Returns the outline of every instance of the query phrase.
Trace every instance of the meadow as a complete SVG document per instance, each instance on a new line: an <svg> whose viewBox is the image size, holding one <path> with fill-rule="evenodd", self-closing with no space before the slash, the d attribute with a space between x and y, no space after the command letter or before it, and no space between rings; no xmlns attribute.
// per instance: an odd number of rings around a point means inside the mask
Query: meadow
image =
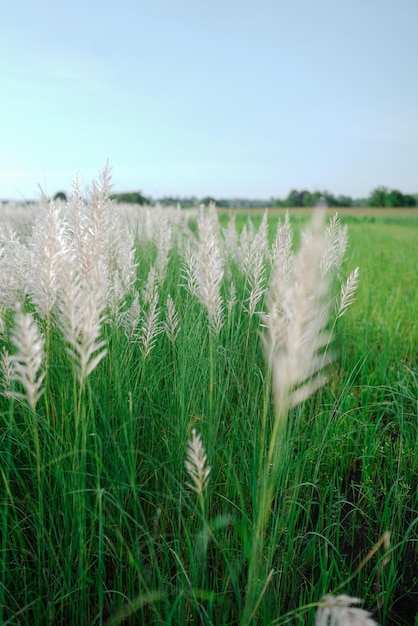
<svg viewBox="0 0 418 626"><path fill-rule="evenodd" d="M33 625L202 624L206 625L361 624L411 625L417 623L418 450L417 318L418 216L366 214L327 216L323 225L309 214L222 213L213 207L191 210L118 206L109 201L110 173L106 168L85 202L76 178L68 204L52 203L43 197L31 213L5 211L0 220L1 389L0 406L1 543L0 554L0 623L8 626Z"/></svg>

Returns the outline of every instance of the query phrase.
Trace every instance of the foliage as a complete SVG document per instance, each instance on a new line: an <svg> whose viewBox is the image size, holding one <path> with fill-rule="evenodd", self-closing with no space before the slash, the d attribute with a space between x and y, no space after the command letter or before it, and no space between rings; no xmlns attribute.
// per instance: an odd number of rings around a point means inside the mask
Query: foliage
<svg viewBox="0 0 418 626"><path fill-rule="evenodd" d="M132 204L145 205L150 204L150 199L143 195L141 191L133 191L135 192L114 193L110 194L110 198L118 203L128 203Z"/></svg>
<svg viewBox="0 0 418 626"><path fill-rule="evenodd" d="M378 187L373 190L367 201L367 206L374 207L413 207L417 205L417 199L415 196L407 194L403 194L399 191L395 189L391 190L385 187Z"/></svg>
<svg viewBox="0 0 418 626"><path fill-rule="evenodd" d="M54 201L59 200L65 202L67 201L67 197L66 193L62 191L58 191L54 196L53 199Z"/></svg>
<svg viewBox="0 0 418 626"><path fill-rule="evenodd" d="M326 203L330 207L346 207L353 206L354 202L353 199L347 196L340 196L336 197L328 191L318 191L312 192L305 190L299 191L293 188L289 193L286 199L282 200L278 199L275 202L275 206L280 207L311 207L315 206L321 201Z"/></svg>

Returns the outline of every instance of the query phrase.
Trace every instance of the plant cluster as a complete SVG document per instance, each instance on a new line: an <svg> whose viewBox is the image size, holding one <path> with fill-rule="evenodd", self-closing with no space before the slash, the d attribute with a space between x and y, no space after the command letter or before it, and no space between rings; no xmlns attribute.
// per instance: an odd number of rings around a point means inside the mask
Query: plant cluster
<svg viewBox="0 0 418 626"><path fill-rule="evenodd" d="M352 483L360 448L370 450L379 439L366 441L345 407L351 391L338 375L334 337L340 320L356 297L358 267L343 281L342 268L347 246L347 231L334 216L326 226L324 210L319 209L294 252L293 229L287 216L273 230L265 214L258 227L250 220L239 230L232 214L224 227L213 205L193 211L116 206L111 202L110 169L106 167L85 201L76 178L67 203L41 200L31 222L0 224L0 285L2 360L0 417L2 502L1 515L0 623L5 624L255 624L308 623L346 625L376 623L364 609L350 607L361 594L383 615L390 609L396 569L417 529L409 510L400 517L392 502L401 507L410 501L410 484L402 475L402 454L411 459L407 418L386 475L395 478L388 500L377 496L368 482ZM386 507L390 509L376 525L371 517ZM396 556L389 540L389 529L396 535Z"/></svg>

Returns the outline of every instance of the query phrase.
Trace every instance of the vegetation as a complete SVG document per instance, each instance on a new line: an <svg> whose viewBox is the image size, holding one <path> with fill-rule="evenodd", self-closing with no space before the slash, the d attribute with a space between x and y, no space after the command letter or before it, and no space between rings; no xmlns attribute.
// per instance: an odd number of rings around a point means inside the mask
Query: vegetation
<svg viewBox="0 0 418 626"><path fill-rule="evenodd" d="M291 190L285 199L216 198L212 196L206 196L202 198L195 196L169 196L161 197L156 204L163 206L174 206L178 204L183 207L196 207L202 204L207 205L214 203L219 208L261 208L278 207L291 208L295 207L302 208L310 208L315 206L321 201L331 208L360 207L366 206L373 207L415 207L418 203L418 195L404 194L395 189L391 190L382 186L373 190L368 198L353 198L349 196L341 195L335 196L328 191ZM142 205L151 205L155 204L152 198L145 196L141 191L110 193L110 198L118 203L124 203ZM64 192L60 191L55 194L53 199L66 201L67 197Z"/></svg>
<svg viewBox="0 0 418 626"><path fill-rule="evenodd" d="M406 195L397 190L390 190L385 187L379 187L372 191L368 198L354 199L349 196L340 195L336 197L328 191L317 191L313 192L292 190L285 200L276 199L275 206L280 207L311 207L315 206L321 201L325 202L329 207L339 208L360 206L381 207L412 207L417 206L417 196L411 195Z"/></svg>
<svg viewBox="0 0 418 626"><path fill-rule="evenodd" d="M110 198L115 201L119 203L128 203L132 204L145 205L150 204L150 199L144 196L141 191L136 191L134 192L116 193L110 194Z"/></svg>
<svg viewBox="0 0 418 626"><path fill-rule="evenodd" d="M385 187L377 187L371 194L367 201L367 206L374 207L412 207L417 206L417 197L409 194L406 195L397 190L390 190Z"/></svg>
<svg viewBox="0 0 418 626"><path fill-rule="evenodd" d="M67 197L66 193L62 191L59 191L54 195L53 200L55 201L59 200L65 202L67 201Z"/></svg>
<svg viewBox="0 0 418 626"><path fill-rule="evenodd" d="M274 217L219 214L213 209L194 210L119 207L109 201L110 180L107 168L85 204L76 179L68 204L42 202L34 212L33 224L4 221L0 226L2 359L0 411L0 476L1 480L0 623L11 626L27 624L214 624L337 624L413 624L417 586L414 568L418 538L417 489L417 329L416 324L417 220L390 223L350 218L350 247L345 226L334 216L324 230L319 217L311 224L303 211L291 221ZM366 610L348 606L361 599Z"/></svg>

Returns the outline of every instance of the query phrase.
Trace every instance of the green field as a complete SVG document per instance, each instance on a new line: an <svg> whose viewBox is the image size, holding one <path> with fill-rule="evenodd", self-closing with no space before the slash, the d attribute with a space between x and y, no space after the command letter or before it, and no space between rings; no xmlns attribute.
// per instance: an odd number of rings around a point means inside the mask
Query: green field
<svg viewBox="0 0 418 626"><path fill-rule="evenodd" d="M378 624L414 625L418 595L417 549L418 533L418 440L417 329L418 217L343 214L340 222L348 224L348 246L341 269L343 282L358 265L361 279L354 302L343 317L327 325L334 337L327 348L335 354L326 369L329 381L303 402L279 409L271 397L275 388L263 354L260 322L268 304L263 291L251 315L249 295L259 270L267 289L272 263L263 256L260 267L244 258L260 231L263 215L235 213L236 251L222 229L219 236L225 248L220 260L214 243L199 271L205 272L209 294L194 291L189 241L202 253L203 228L213 228L192 214L130 215L122 231L112 230L112 205L107 204L107 184L91 197L88 214L74 190L70 215L46 209L28 238L26 225L16 237L3 226L1 232L2 251L3 395L0 401L1 545L0 624L12 626L27 624L170 624L175 625L314 624L316 607L325 594L356 596ZM299 214L290 216L297 248L309 217ZM33 358L39 331L43 338L42 367ZM279 215L268 218L268 241L273 243ZM330 285L327 299L338 301L339 284ZM227 228L230 215L219 213L219 226ZM218 264L223 264L223 274L216 284ZM29 313L38 327L29 326ZM253 229L246 222L252 215Z"/></svg>

